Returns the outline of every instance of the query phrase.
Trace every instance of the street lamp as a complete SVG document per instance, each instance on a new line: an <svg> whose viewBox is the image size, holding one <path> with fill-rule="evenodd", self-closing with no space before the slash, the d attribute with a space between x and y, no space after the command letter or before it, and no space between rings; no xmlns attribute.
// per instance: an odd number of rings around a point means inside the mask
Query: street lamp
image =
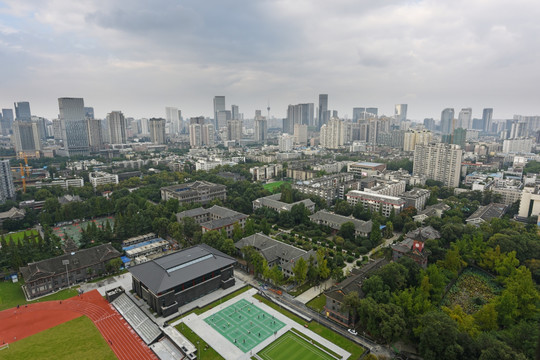
<svg viewBox="0 0 540 360"><path fill-rule="evenodd" d="M66 266L67 281L68 287L68 289L70 285L69 284L69 274L68 270L69 260L62 260L62 264Z"/></svg>

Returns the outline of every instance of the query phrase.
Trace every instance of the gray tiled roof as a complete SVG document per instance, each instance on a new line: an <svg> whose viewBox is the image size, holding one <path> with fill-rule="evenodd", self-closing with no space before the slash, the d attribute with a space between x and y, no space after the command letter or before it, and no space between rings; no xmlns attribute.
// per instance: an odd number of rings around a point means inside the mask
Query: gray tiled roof
<svg viewBox="0 0 540 360"><path fill-rule="evenodd" d="M339 230L342 225L347 222L351 222L354 224L356 231L364 233L370 233L372 228L372 220L364 221L360 220L350 217L340 215L330 212L323 210L321 210L316 213L308 217L313 221L316 222L319 220L323 220L336 225L334 228L335 230Z"/></svg>
<svg viewBox="0 0 540 360"><path fill-rule="evenodd" d="M237 213L236 215L217 219L202 223L201 226L207 229L212 230L221 228L225 226L231 225L242 220L243 219L248 217L248 215Z"/></svg>
<svg viewBox="0 0 540 360"><path fill-rule="evenodd" d="M441 236L439 232L432 227L430 226L426 226L428 227L424 227L418 228L409 232L405 235L406 238L410 238L415 240L424 241L428 240L429 239L439 239Z"/></svg>
<svg viewBox="0 0 540 360"><path fill-rule="evenodd" d="M308 252L304 250L282 242L271 238L261 233L258 233L244 238L235 243L236 249L241 249L246 246L251 246L261 253L266 260L270 263L280 258L284 259L287 263L283 265L284 268L290 271L295 261L301 257L307 260L311 254L316 254L312 251Z"/></svg>
<svg viewBox="0 0 540 360"><path fill-rule="evenodd" d="M205 244L200 244L148 262L131 267L129 270L132 275L144 284L155 294L162 293L205 274L230 266L236 263L235 259Z"/></svg>
<svg viewBox="0 0 540 360"><path fill-rule="evenodd" d="M508 206L504 204L492 203L491 204L484 206L479 207L470 217L465 220L468 222L481 219L481 220L488 221L494 218L501 218L505 213Z"/></svg>
<svg viewBox="0 0 540 360"><path fill-rule="evenodd" d="M32 281L66 272L66 265L63 265L63 260L69 260L68 271L72 271L82 268L90 267L96 264L102 263L121 256L121 254L108 243L86 249L82 249L73 253L66 254L56 257L33 263L29 263L28 266L20 268L20 270L26 282Z"/></svg>

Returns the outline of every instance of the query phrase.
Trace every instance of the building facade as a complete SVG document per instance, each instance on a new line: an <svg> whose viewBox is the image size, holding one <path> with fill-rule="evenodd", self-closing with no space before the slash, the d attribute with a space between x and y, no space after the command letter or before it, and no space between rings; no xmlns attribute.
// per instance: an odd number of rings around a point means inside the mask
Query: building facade
<svg viewBox="0 0 540 360"><path fill-rule="evenodd" d="M166 140L165 126L166 124L165 119L161 118L151 118L148 123L149 123L149 127L150 139L152 143L157 144L165 144Z"/></svg>
<svg viewBox="0 0 540 360"><path fill-rule="evenodd" d="M85 115L84 104L84 100L81 98L59 98L60 124L64 148L68 151L69 156L78 155L88 156L90 151L89 145L88 132Z"/></svg>
<svg viewBox="0 0 540 360"><path fill-rule="evenodd" d="M353 207L360 202L366 210L368 208L373 212L381 212L383 216L388 217L393 212L398 215L405 207L406 201L397 197L366 192L365 191L351 190L346 195L347 200Z"/></svg>
<svg viewBox="0 0 540 360"><path fill-rule="evenodd" d="M461 146L450 144L437 143L428 145L417 145L414 152L413 167L413 175L424 175L429 179L442 182L444 186L455 187L459 186L461 166L462 156Z"/></svg>
<svg viewBox="0 0 540 360"><path fill-rule="evenodd" d="M211 183L206 181L194 181L196 182L174 185L161 188L161 198L165 201L171 199L175 199L179 200L180 204L189 203L197 203L206 204L216 199L224 201L226 198L226 186L224 185Z"/></svg>
<svg viewBox="0 0 540 360"><path fill-rule="evenodd" d="M126 119L121 111L113 111L107 115L107 120L110 137L110 144L127 144L127 130Z"/></svg>
<svg viewBox="0 0 540 360"><path fill-rule="evenodd" d="M11 172L10 160L0 160L0 203L5 203L9 199L15 199L15 189Z"/></svg>

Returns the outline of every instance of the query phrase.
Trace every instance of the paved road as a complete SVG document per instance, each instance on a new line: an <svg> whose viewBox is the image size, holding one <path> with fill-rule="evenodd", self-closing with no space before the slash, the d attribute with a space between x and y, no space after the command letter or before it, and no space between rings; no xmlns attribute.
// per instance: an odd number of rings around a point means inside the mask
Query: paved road
<svg viewBox="0 0 540 360"><path fill-rule="evenodd" d="M346 328L328 319L307 307L302 302L298 301L293 297L286 293L280 296L269 291L265 291L264 294L289 307L302 314L307 317L311 318L352 341L353 341L366 348L370 349L372 353L378 356L385 356L389 358L393 358L394 354L390 349L361 336L354 336L349 333ZM251 276L239 271L235 271L235 276L259 289L259 282L257 281Z"/></svg>

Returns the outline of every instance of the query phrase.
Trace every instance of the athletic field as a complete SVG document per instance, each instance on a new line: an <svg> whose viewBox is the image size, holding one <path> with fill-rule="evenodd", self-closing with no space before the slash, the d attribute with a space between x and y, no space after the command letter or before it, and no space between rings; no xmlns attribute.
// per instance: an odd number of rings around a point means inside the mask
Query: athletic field
<svg viewBox="0 0 540 360"><path fill-rule="evenodd" d="M335 358L299 336L289 331L258 353L257 355L264 360L313 360L335 360Z"/></svg>
<svg viewBox="0 0 540 360"><path fill-rule="evenodd" d="M21 240L26 236L28 236L32 238L36 241L37 241L38 235L38 231L34 229L30 229L32 230L24 230L19 232L8 234L1 235L6 239L7 244L8 243L12 242L17 243Z"/></svg>
<svg viewBox="0 0 540 360"><path fill-rule="evenodd" d="M263 186L264 189L269 191L272 193L278 192L281 185L285 183L285 181L276 181L274 182L268 183L264 185Z"/></svg>
<svg viewBox="0 0 540 360"><path fill-rule="evenodd" d="M243 299L218 312L207 317L204 321L211 326L223 336L245 353L266 339L286 325L267 313L245 299Z"/></svg>
<svg viewBox="0 0 540 360"><path fill-rule="evenodd" d="M8 360L41 359L49 359L53 360L72 359L87 360L100 359L116 359L116 357L105 340L90 319L84 316L77 318L17 341L9 344L9 348L0 351L0 358Z"/></svg>
<svg viewBox="0 0 540 360"><path fill-rule="evenodd" d="M97 226L101 230L108 220L112 229L114 225L114 217L110 216L82 222L74 222L70 224L66 224L58 227L54 227L53 230L54 234L58 236L63 240L66 235L73 240L78 246L81 237L80 233L82 232L82 229L86 229L89 223L94 222Z"/></svg>

